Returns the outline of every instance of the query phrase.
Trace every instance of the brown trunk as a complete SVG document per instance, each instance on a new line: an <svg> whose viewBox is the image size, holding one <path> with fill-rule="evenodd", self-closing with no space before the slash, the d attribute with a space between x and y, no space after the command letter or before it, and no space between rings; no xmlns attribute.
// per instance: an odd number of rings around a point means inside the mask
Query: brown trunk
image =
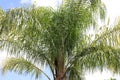
<svg viewBox="0 0 120 80"><path fill-rule="evenodd" d="M58 58L57 56L57 59L55 61L55 66L56 74L55 72L56 75L55 80L64 80L65 69L64 62L64 56L60 54Z"/></svg>
<svg viewBox="0 0 120 80"><path fill-rule="evenodd" d="M56 73L55 80L66 80L64 79L65 69L66 71L64 64L65 66L65 61L64 63L65 58L65 54L64 43L64 39L62 37L62 45L60 49L59 53L56 58L55 61L55 69Z"/></svg>
<svg viewBox="0 0 120 80"><path fill-rule="evenodd" d="M57 74L55 80L64 80L64 76L63 78L64 74L63 72L59 73L58 72L58 76Z"/></svg>
<svg viewBox="0 0 120 80"><path fill-rule="evenodd" d="M60 57L59 59L55 60L56 70L56 75L55 80L64 80L64 75L65 71L64 64L64 59L63 61L62 57L60 61Z"/></svg>

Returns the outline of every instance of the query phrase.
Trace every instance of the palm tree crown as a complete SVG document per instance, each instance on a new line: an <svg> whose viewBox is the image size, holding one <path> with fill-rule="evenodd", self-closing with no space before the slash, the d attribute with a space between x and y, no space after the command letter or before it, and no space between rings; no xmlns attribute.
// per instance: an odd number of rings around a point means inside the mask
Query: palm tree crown
<svg viewBox="0 0 120 80"><path fill-rule="evenodd" d="M1 35L0 39L1 47L7 49L8 53L10 53L10 55L15 56L15 57L7 59L4 64L3 67L3 73L9 70L11 70L15 71L19 73L32 73L38 79L42 72L46 77L50 80L49 76L45 73L43 71L40 66L44 64L50 68L52 75L54 80L81 80L84 70L88 69L92 69L98 68L102 69L104 67L109 67L111 69L118 71L119 67L118 69L119 64L113 66L113 64L118 63L119 63L119 50L114 48L111 44L106 44L111 41L108 41L107 43L105 39L109 39L114 32L118 31L117 30L112 32L107 31L108 34L104 33L100 35L96 36L94 41L87 41L91 39L89 39L85 32L89 27L90 26L96 26L98 18L103 19L104 19L105 15L105 7L101 0L65 0L61 6L55 10L51 8L46 8L42 7L36 8L29 8L25 9L21 8L12 9L0 14L4 15L0 21L0 31L1 29L0 35ZM110 39L112 41L115 41L111 39Z"/></svg>

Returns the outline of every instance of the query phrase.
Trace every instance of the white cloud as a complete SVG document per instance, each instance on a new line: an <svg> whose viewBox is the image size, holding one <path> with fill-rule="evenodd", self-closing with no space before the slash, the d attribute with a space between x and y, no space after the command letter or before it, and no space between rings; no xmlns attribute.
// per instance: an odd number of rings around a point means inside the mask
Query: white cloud
<svg viewBox="0 0 120 80"><path fill-rule="evenodd" d="M3 60L7 57L7 52L5 51L0 51L0 68L2 65Z"/></svg>
<svg viewBox="0 0 120 80"><path fill-rule="evenodd" d="M21 0L20 3L23 4L33 4L31 2L33 1L31 0Z"/></svg>
<svg viewBox="0 0 120 80"><path fill-rule="evenodd" d="M55 1L53 0L32 0L36 2L35 4L38 6L55 6Z"/></svg>
<svg viewBox="0 0 120 80"><path fill-rule="evenodd" d="M0 59L3 59L7 56L7 52L5 51L0 51Z"/></svg>
<svg viewBox="0 0 120 80"><path fill-rule="evenodd" d="M57 8L57 7L61 2L63 0L32 0L32 4L33 3L37 6L49 6L53 8Z"/></svg>
<svg viewBox="0 0 120 80"><path fill-rule="evenodd" d="M85 76L86 78L86 80L109 80L111 78L115 78L116 80L120 80L120 78L119 74L117 75L118 74L114 74L110 71L106 69L103 69L102 73L101 71L97 70L94 72L89 72L87 71Z"/></svg>
<svg viewBox="0 0 120 80"><path fill-rule="evenodd" d="M107 7L108 14L111 16L114 16L115 17L120 15L120 10L119 12L120 4L120 0L103 0L103 3L104 1Z"/></svg>
<svg viewBox="0 0 120 80"><path fill-rule="evenodd" d="M62 0L21 0L21 4L33 4L38 7L39 6L44 6L47 7L45 6L49 7L48 6L53 8L57 8L57 6L59 6L61 4Z"/></svg>
<svg viewBox="0 0 120 80"><path fill-rule="evenodd" d="M120 16L120 9L119 11L120 5L120 0L102 0L105 4L107 8L107 17L110 17L110 22L113 23L114 23L115 19L119 17L117 16Z"/></svg>

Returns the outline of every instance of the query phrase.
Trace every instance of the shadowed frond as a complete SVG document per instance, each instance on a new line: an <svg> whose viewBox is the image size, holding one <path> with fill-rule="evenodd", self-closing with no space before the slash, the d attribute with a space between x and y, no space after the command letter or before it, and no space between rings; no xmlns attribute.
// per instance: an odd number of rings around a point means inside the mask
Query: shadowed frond
<svg viewBox="0 0 120 80"><path fill-rule="evenodd" d="M82 67L79 62L80 61L75 61L77 62L73 62L75 63L71 66L67 68L66 72L66 76L67 80L74 80L72 79L79 80L84 80L84 71ZM72 63L71 62L71 64L72 64Z"/></svg>

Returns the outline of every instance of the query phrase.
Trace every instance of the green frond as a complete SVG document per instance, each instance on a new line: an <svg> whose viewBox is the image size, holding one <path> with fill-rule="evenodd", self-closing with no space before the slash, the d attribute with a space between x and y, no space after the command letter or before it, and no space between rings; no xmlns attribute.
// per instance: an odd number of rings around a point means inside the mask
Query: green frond
<svg viewBox="0 0 120 80"><path fill-rule="evenodd" d="M0 7L0 24L1 22L1 21L4 17L5 13Z"/></svg>
<svg viewBox="0 0 120 80"><path fill-rule="evenodd" d="M120 35L120 20L117 21L119 22L115 25L114 26L114 27L109 26L111 27L109 27L105 25L106 26L104 26L102 31L99 32L101 33L96 34L95 39L92 43L91 45L101 45L99 44L107 45L117 48L119 48L120 44L120 39L119 41Z"/></svg>
<svg viewBox="0 0 120 80"><path fill-rule="evenodd" d="M84 80L84 70L81 64L81 62L80 62L77 60L76 60L73 65L69 66L66 71L66 76L68 80L74 80L72 79L79 80ZM71 63L72 65L72 62Z"/></svg>
<svg viewBox="0 0 120 80"><path fill-rule="evenodd" d="M43 70L38 67L27 60L26 60L23 58L10 58L6 59L6 60L3 65L2 70L2 72L3 74L7 72L8 71L14 71L18 73L19 74L24 74L22 73L31 74L34 76L36 77L34 78L40 78L40 75L43 74L50 80L50 79L43 71Z"/></svg>
<svg viewBox="0 0 120 80"><path fill-rule="evenodd" d="M68 66L69 68L74 66L76 63L77 67L74 68L77 68L78 66L78 70L80 69L87 70L91 70L95 71L93 70L98 69L103 70L101 69L106 68L110 70L116 72L114 73L118 73L118 72L120 68L119 69L120 63L119 65L120 61L120 55L119 57L120 53L120 51L117 47L117 49L114 47L109 46L105 45L98 45L93 47L91 46L89 47L84 49L79 53L73 57L70 61Z"/></svg>
<svg viewBox="0 0 120 80"><path fill-rule="evenodd" d="M96 48L95 52L94 50L91 52L87 52L87 54L80 58L79 61L79 62L83 62L81 64L84 66L82 67L88 69L93 70L97 68L102 70L103 68L107 68L111 70L110 66L111 67L115 68L113 69L117 71L119 70L119 66L120 60L119 59L120 51L119 50L114 48L115 47L105 46L100 45L100 46L94 48Z"/></svg>
<svg viewBox="0 0 120 80"><path fill-rule="evenodd" d="M72 79L79 80L84 80L83 74L84 72L79 70L79 69L74 68L76 67L71 67L66 74L67 79L70 80L74 80Z"/></svg>

